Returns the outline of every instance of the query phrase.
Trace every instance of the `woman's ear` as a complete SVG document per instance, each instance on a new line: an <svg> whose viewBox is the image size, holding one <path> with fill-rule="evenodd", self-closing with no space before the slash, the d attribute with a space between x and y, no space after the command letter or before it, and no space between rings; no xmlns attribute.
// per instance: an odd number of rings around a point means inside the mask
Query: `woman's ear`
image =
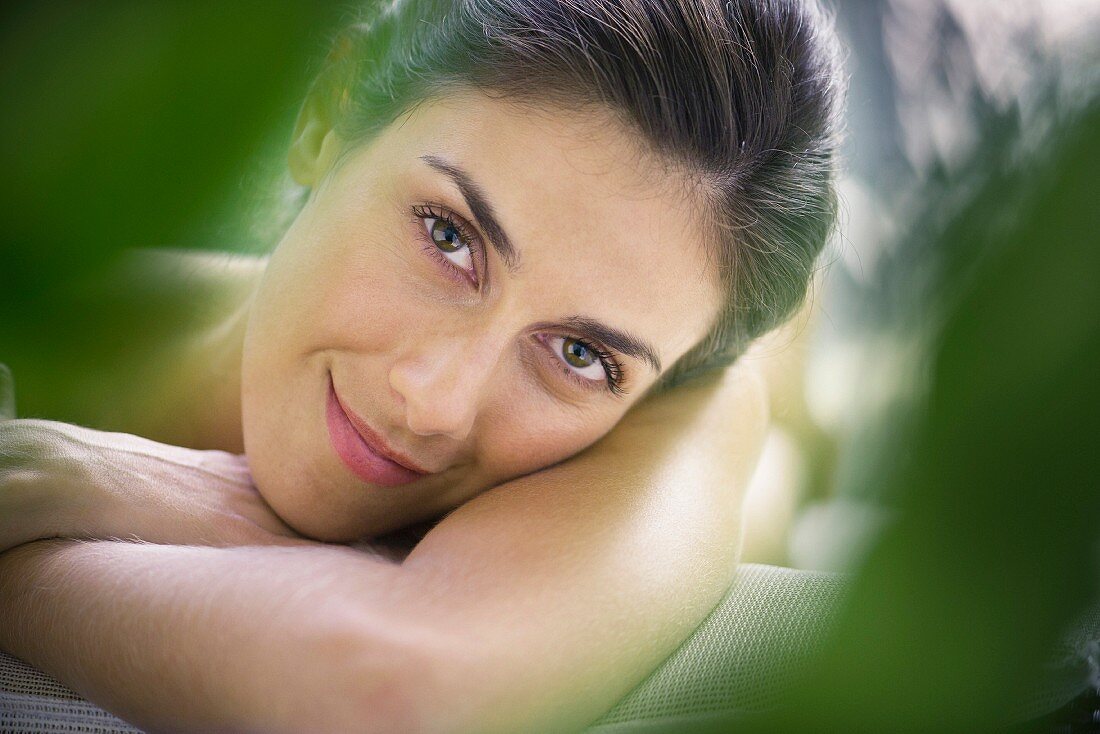
<svg viewBox="0 0 1100 734"><path fill-rule="evenodd" d="M333 162L338 145L329 106L319 99L317 93L312 93L307 98L300 111L296 122L288 157L288 164L291 175L295 182L303 186L314 188Z"/></svg>

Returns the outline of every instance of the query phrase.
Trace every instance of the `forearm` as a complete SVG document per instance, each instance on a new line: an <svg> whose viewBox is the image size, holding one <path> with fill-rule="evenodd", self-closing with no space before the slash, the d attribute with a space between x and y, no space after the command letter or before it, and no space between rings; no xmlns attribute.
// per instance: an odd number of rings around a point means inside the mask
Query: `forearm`
<svg viewBox="0 0 1100 734"><path fill-rule="evenodd" d="M199 451L159 443L131 434L107 433L52 420L0 421L0 551L37 540L56 538L108 539L127 538L172 545L202 545L225 546L295 544L302 538L286 526L256 491L245 457L218 451Z"/></svg>
<svg viewBox="0 0 1100 734"><path fill-rule="evenodd" d="M508 731L581 727L606 709L679 644L723 594L736 555L739 498L759 446L765 412L753 382L732 384L724 401L710 395L721 384L702 385L641 407L610 436L575 459L489 490L441 520L401 567L339 547L205 549L116 543L36 544L0 557L0 646L25 658L97 702L148 729L296 731Z"/></svg>
<svg viewBox="0 0 1100 734"><path fill-rule="evenodd" d="M52 541L25 545L0 556L0 647L40 667L91 700L148 730L262 731L266 732L340 729L341 716L361 713L374 695L389 688L396 670L395 649L386 643L385 630L372 629L369 607L360 603L354 616L333 587L352 573L365 587L378 589L378 606L387 606L385 591L398 567L346 549L325 546L292 548L200 548L105 542ZM378 644L366 651L360 641L373 635ZM369 721L357 721L356 730L369 730Z"/></svg>

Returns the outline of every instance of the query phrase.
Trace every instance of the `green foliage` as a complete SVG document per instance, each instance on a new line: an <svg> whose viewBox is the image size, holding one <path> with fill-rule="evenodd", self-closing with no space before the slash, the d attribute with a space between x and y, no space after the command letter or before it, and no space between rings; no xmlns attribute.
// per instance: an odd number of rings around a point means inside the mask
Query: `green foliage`
<svg viewBox="0 0 1100 734"><path fill-rule="evenodd" d="M273 133L284 139L335 15L332 5L308 1L147 3L115 1L97 3L6 3L0 50L0 93L6 112L0 119L0 138L4 175L2 179L3 289L18 299L33 294L43 282L102 263L120 248L157 245L233 247L233 242L198 242L203 222L241 201L242 172L251 170Z"/></svg>
<svg viewBox="0 0 1100 734"><path fill-rule="evenodd" d="M172 247L234 250L244 246L254 207L282 163L297 108L341 15L339 5L314 0L151 2L112 0L103 2L5 3L0 31L0 162L0 361L9 363L20 386L20 401L38 414L84 392L110 390L103 379L125 343L125 351L149 349L182 316L178 302L149 283L132 290L113 272L119 253L134 247Z"/></svg>
<svg viewBox="0 0 1100 734"><path fill-rule="evenodd" d="M1100 101L1061 118L1053 104L1034 137L1012 124L985 127L985 143L957 176L932 178L920 214L867 295L868 311L882 316L874 327L902 342L918 340L913 381L901 386L898 398L869 428L849 459L870 468L840 490L876 501L890 519L858 572L855 587L827 652L783 715L768 719L762 730L994 732L1042 714L1061 635L1100 594L1100 499L1096 442L1100 432L1100 290L1093 279L1100 270L1100 213L1092 186L1100 160Z"/></svg>

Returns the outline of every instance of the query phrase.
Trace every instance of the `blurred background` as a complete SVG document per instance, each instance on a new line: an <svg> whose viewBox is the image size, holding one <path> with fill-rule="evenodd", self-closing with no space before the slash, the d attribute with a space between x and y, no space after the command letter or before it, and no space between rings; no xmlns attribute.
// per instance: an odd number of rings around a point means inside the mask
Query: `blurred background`
<svg viewBox="0 0 1100 734"><path fill-rule="evenodd" d="M889 323L890 298L919 298L918 274L935 266L940 253L910 258L901 248L935 248L928 226L944 226L950 211L936 209L940 204L962 208L984 166L991 175L1031 147L1056 142L1056 127L1095 97L1100 73L1100 2L1085 0L1026 2L979 0L840 0L834 2L840 31L848 49L849 87L840 230L823 260L816 286L801 316L758 347L756 355L764 369L773 370L775 428L748 503L754 519L746 524L745 559L804 568L841 569L859 553L862 529L874 527L876 511L850 496L837 497L839 488L852 485L850 462L837 455L887 405L917 390L916 329L935 330L937 313L910 324ZM959 241L941 249L971 247ZM895 272L911 265L918 269L909 273Z"/></svg>
<svg viewBox="0 0 1100 734"><path fill-rule="evenodd" d="M1094 2L890 1L837 3L839 26L851 53L842 227L804 315L760 347L760 364L772 373L774 427L748 498L744 560L854 573L856 581L822 654L787 697L784 712L761 717L762 731L1100 731L1100 484L1098 477L1100 317L1100 212L1095 195L1100 164L1100 6Z"/></svg>
<svg viewBox="0 0 1100 734"><path fill-rule="evenodd" d="M760 724L765 729L984 731L1037 720L1096 664L1095 640L1071 637L1092 611L1100 584L1100 490L1097 465L1100 406L1100 245L1096 181L1100 160L1100 2L1090 0L833 0L850 76L840 224L803 313L750 354L772 384L774 425L747 499L744 561L854 573L858 582L808 683L791 691L787 713ZM110 0L96 3L8 1L0 10L0 162L0 361L12 365L22 402L43 414L76 392L118 388L74 371L60 359L59 343L95 354L108 348L75 297L131 247L156 247L260 253L274 245L285 223L289 195L282 159L298 104L335 31L353 15L352 5L318 0L149 2ZM118 327L155 334L164 327L154 309Z"/></svg>

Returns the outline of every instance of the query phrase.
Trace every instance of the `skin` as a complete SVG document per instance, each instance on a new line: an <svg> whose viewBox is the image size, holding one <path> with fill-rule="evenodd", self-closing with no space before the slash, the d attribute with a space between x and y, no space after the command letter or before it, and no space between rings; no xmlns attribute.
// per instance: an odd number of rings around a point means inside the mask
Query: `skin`
<svg viewBox="0 0 1100 734"><path fill-rule="evenodd" d="M203 548L158 544L37 542L0 555L0 634L0 647L29 661L109 710L149 731L380 732L407 731L450 732L576 731L598 718L676 648L726 592L737 560L740 499L760 446L766 419L763 394L752 374L736 368L722 378L704 381L642 403L602 440L573 459L487 490L440 521L400 565L340 546L301 541L293 548L249 547Z"/></svg>
<svg viewBox="0 0 1100 734"><path fill-rule="evenodd" d="M568 115L540 112L471 91L422 103L367 144L354 147L335 165L344 143L319 120L306 120L295 143L296 176L313 194L273 255L251 303L243 354L243 438L250 465L263 497L287 523L308 536L339 541L384 532L446 512L492 486L567 458L606 434L661 375L646 360L604 347L623 370L621 396L611 392L600 364L581 369L565 361L562 337L592 339L590 332L568 327L568 317L581 316L615 327L651 344L666 369L703 336L718 308L719 288L706 266L705 235L691 203L658 161L638 156L631 136L605 114ZM351 473L333 452L324 419L329 373L342 400L397 449L432 474L397 488L370 486ZM423 160L431 155L465 171L481 190L507 235L519 265L513 272L489 242L453 180ZM469 240L448 260L428 237L434 219L412 209L430 204L429 213L460 217ZM478 272L476 286L459 271L462 266Z"/></svg>
<svg viewBox="0 0 1100 734"><path fill-rule="evenodd" d="M644 395L658 377L637 360L622 359L630 374L623 398L565 381L565 363L545 346L545 325L579 313L630 331L654 345L666 369L703 334L714 301L693 207L659 164L628 149L605 117L565 120L500 102L456 96L423 105L371 144L338 156L344 147L319 109L307 103L291 153L291 171L313 194L257 284L247 276L227 278L226 293L245 293L214 327L184 336L168 407L198 446L216 436L241 437L262 499L241 510L240 464L186 448L139 446L102 432L60 442L66 462L94 463L136 507L167 495L135 534L158 544L37 542L0 554L1 647L41 667L86 696L148 730L289 731L571 731L596 719L677 647L726 591L737 560L741 497L767 424L763 391L753 373L741 367L655 397ZM438 173L417 164L426 150L461 162L488 192L524 263L514 276L489 256L489 286L478 291L447 275L417 241L410 205L429 198L462 213L456 193ZM340 464L327 440L323 411L329 370L342 395L379 430L437 475L397 488L366 487ZM386 529L393 518L416 519L455 506L400 564L343 547L286 537L254 512L262 505L302 533L331 538ZM214 493L213 507L189 515L221 529L223 515L250 516L250 531L224 535L234 547L196 548L173 543L220 545L178 520L194 491ZM120 528L98 528L93 537L120 536ZM225 369L242 359L239 385ZM120 527L133 529L134 517L119 511Z"/></svg>

